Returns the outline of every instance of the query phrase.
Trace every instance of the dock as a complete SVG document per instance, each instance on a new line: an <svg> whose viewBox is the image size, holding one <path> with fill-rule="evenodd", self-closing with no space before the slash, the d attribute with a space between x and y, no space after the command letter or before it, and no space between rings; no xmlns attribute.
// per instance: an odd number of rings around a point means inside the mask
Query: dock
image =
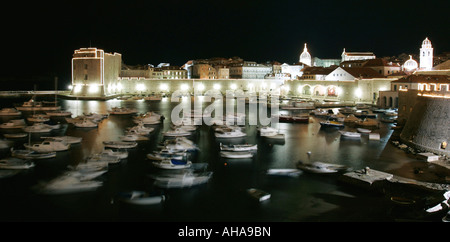
<svg viewBox="0 0 450 242"><path fill-rule="evenodd" d="M376 170L367 167L360 170L351 171L343 174L340 178L341 181L361 187L369 190L382 191L390 184L394 183L395 184L406 185L414 188L418 190L424 190L432 192L444 192L450 190L450 184L444 184L425 182L407 178L397 176L389 173Z"/></svg>

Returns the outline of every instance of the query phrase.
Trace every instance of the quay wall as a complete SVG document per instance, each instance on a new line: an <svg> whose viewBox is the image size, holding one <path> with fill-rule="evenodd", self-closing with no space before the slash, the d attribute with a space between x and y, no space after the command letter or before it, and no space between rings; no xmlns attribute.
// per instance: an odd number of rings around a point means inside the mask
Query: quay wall
<svg viewBox="0 0 450 242"><path fill-rule="evenodd" d="M419 149L441 155L450 156L450 146L448 144L450 137L450 98L443 98L423 96L418 96L410 114L400 135L401 141Z"/></svg>

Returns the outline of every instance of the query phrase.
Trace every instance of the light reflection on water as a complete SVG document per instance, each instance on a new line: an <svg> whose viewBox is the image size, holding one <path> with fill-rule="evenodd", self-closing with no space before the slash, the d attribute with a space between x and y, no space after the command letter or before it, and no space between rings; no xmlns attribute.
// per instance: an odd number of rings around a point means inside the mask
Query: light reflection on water
<svg viewBox="0 0 450 242"><path fill-rule="evenodd" d="M6 180L0 180L0 185L6 195L0 204L11 208L0 219L7 221L25 220L36 221L79 221L220 221L390 221L394 219L389 212L392 206L383 196L355 188L338 182L335 176L325 176L303 173L299 178L271 177L264 174L268 168L295 168L297 161L321 161L347 165L357 170L368 166L382 170L391 167L393 162L399 166L410 159L403 152L392 148L388 141L391 134L390 125L383 124L379 130L381 141L369 141L366 135L357 140L341 138L337 130L327 130L320 127L320 118L312 117L310 124L297 124L279 123L279 130L286 135L283 143L271 143L258 138L255 126L246 125L247 137L235 140L216 140L211 127L203 126L191 138L201 148L194 156L193 162L206 162L214 173L209 183L192 188L164 190L168 198L164 204L146 208L131 207L112 202L117 193L132 190L150 190L154 189L148 175L160 172L151 166L145 155L156 149L159 142L163 140L161 132L170 128L170 113L173 107L178 104L165 100L158 102L111 100L99 101L62 100L62 108L73 113L72 117L86 113L105 113L113 107L127 107L136 108L139 113L154 111L167 117L162 124L154 126L155 130L150 136L150 140L141 142L137 148L130 150L128 159L119 165L112 167L100 178L105 183L98 191L85 193L55 196L38 196L28 188L42 180L48 180L64 170L68 164L77 164L90 155L102 151L104 140L119 140L119 136L125 134L125 128L134 125L130 115L111 115L100 123L98 128L76 128L66 123L61 130L51 132L55 134L82 137L84 142L74 146L68 151L59 152L57 158L44 161L40 161L35 169ZM257 143L259 148L254 159L236 160L219 158L219 143ZM251 187L261 188L273 194L270 200L257 205L246 197L245 190ZM386 148L396 157L401 157L401 160L390 160L391 156L384 153ZM20 147L27 139L14 142L16 147ZM39 135L33 135L31 140L36 141L40 139ZM343 216L350 212L352 216Z"/></svg>

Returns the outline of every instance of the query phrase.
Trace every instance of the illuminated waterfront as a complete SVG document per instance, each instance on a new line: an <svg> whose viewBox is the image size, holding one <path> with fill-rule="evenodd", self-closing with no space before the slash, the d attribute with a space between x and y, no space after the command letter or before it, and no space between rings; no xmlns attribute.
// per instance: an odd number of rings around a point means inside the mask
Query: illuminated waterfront
<svg viewBox="0 0 450 242"><path fill-rule="evenodd" d="M113 107L119 106L136 108L139 113L154 111L167 117L161 125L155 125L149 141L141 141L136 149L129 149L129 157L120 164L112 166L99 179L105 183L96 191L76 194L58 195L38 195L31 188L38 183L54 177L67 169L67 165L76 165L90 155L102 151L104 140L117 140L126 128L134 125L130 115L111 115L100 123L98 128L88 129L75 128L65 123L61 129L52 131L52 135L70 135L84 138L82 143L71 147L68 151L58 152L57 157L36 162L36 167L10 178L0 180L2 195L1 205L8 208L0 217L2 221L273 221L390 221L412 220L440 221L441 217L420 218L415 207L393 203L390 198L394 196L418 196L404 192L381 194L368 191L340 182L338 176L302 173L299 177L273 177L266 174L268 168L295 168L298 161L317 160L346 165L354 169L369 167L411 178L426 179L433 182L441 182L448 172L435 165L421 161L392 145L389 140L393 132L390 128L392 124L382 123L377 131L381 137L381 141L370 141L366 135L357 140L342 139L336 130L321 129L319 122L322 118L311 116L309 124L299 124L279 123L279 130L285 134L285 142L272 143L258 137L255 126L245 125L247 137L231 141L217 141L212 128L204 125L190 138L201 148L194 156L193 163L208 163L208 170L213 171L212 179L206 184L182 189L163 189L167 199L163 204L146 207L133 207L118 203L114 198L120 192L135 190L154 190L150 175L159 173L146 158L146 154L157 149L157 144L163 140L162 132L170 128L170 113L176 104L164 99L160 102L111 100L101 101L61 100L62 109L71 111L73 117L90 112L105 113ZM219 142L226 143L258 143L258 150L255 158L244 160L234 160L219 158ZM245 189L255 187L272 193L269 200L256 204L247 197ZM3 100L3 108L23 100ZM29 140L25 138L14 142L14 147L20 147ZM32 141L38 141L42 135L32 135ZM423 170L423 174L414 172L417 167Z"/></svg>

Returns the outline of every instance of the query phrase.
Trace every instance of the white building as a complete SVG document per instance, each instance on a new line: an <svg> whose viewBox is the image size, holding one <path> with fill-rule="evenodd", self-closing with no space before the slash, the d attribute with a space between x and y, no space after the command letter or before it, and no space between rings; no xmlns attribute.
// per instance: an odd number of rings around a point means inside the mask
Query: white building
<svg viewBox="0 0 450 242"><path fill-rule="evenodd" d="M420 49L420 68L426 70L431 70L433 66L433 49L431 43L431 42L426 36L426 39L422 42L422 46Z"/></svg>
<svg viewBox="0 0 450 242"><path fill-rule="evenodd" d="M377 57L371 52L346 52L345 48L344 47L343 52L341 55L342 59L341 62L347 61L358 60L363 60L374 59Z"/></svg>
<svg viewBox="0 0 450 242"><path fill-rule="evenodd" d="M403 65L403 69L407 71L412 71L417 69L418 67L418 63L413 58L412 60L412 55L409 55L410 59L406 61L405 62Z"/></svg>

